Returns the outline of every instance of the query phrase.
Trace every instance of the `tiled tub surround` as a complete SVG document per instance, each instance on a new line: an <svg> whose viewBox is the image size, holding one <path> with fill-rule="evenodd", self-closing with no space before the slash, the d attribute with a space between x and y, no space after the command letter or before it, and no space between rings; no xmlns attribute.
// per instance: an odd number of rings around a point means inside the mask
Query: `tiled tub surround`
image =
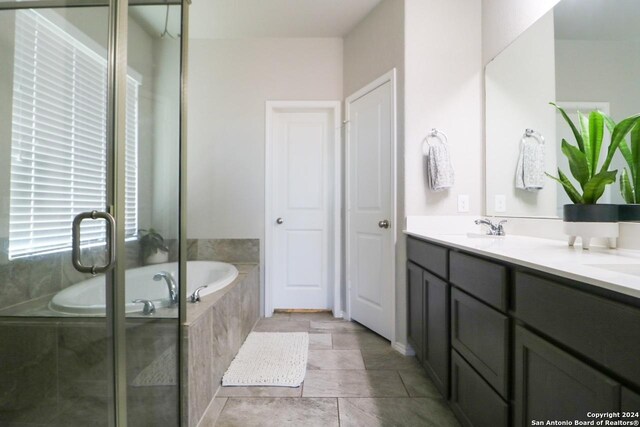
<svg viewBox="0 0 640 427"><path fill-rule="evenodd" d="M236 264L240 274L234 282L221 290L203 297L199 304L188 304L187 321L184 327L184 361L183 368L185 393L183 426L196 427L218 391L223 375L259 317L259 269L257 264Z"/></svg>
<svg viewBox="0 0 640 427"><path fill-rule="evenodd" d="M258 264L260 262L259 239L188 239L187 244L187 256L189 260L217 261L231 263L254 263Z"/></svg>
<svg viewBox="0 0 640 427"><path fill-rule="evenodd" d="M90 274L83 274L76 271L72 265L70 250L56 253L21 258L9 261L5 259L0 261L0 315L16 316L21 315L29 315L32 307L46 305L53 295L63 289L92 277ZM139 257L139 246L137 241L133 241L126 244L126 269L137 267L141 265ZM104 254L102 248L83 249L82 259L85 264L91 263L102 264L104 260Z"/></svg>

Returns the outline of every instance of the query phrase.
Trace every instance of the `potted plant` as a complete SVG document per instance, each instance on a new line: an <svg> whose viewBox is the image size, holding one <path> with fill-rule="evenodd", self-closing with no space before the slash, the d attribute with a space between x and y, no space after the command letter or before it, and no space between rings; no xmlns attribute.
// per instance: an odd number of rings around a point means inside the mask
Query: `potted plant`
<svg viewBox="0 0 640 427"><path fill-rule="evenodd" d="M141 257L143 264L147 265L164 263L168 262L169 254L169 249L164 240L163 236L154 229L150 228L147 230L142 229L138 230L139 243L141 252Z"/></svg>
<svg viewBox="0 0 640 427"><path fill-rule="evenodd" d="M568 161L571 174L580 186L579 191L570 180L558 167L558 177L546 174L560 183L574 204L564 206L565 231L569 236L569 245L573 246L577 236L581 236L583 249L589 249L591 237L604 237L609 239L609 246L615 248L617 244L619 209L618 205L604 204L597 204L607 186L615 183L618 170L609 170L612 159L622 141L640 119L640 115L630 117L615 125L605 115L598 111L592 111L587 117L578 111L580 129L576 126L563 109L555 104L551 103L561 114L570 127L576 140L576 146L563 139L561 148ZM611 127L611 137L604 161L600 165L600 160L603 143L605 122Z"/></svg>
<svg viewBox="0 0 640 427"><path fill-rule="evenodd" d="M619 206L619 221L640 221L640 121L630 130L630 144L624 139L620 140L619 149L629 168L623 168L620 180L620 190L623 198L627 204ZM610 129L616 124L609 118L605 118Z"/></svg>

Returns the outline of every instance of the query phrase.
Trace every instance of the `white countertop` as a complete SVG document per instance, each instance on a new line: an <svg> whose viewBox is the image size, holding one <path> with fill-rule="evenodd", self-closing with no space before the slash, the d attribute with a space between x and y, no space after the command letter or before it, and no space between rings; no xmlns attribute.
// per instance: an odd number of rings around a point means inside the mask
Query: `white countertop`
<svg viewBox="0 0 640 427"><path fill-rule="evenodd" d="M566 242L530 237L511 235L503 237L470 237L466 234L438 234L430 231L413 229L404 231L406 234L437 243L533 269L600 287L631 296L640 299L640 251L619 249L615 250L593 247L589 250L582 250L581 246L569 247Z"/></svg>

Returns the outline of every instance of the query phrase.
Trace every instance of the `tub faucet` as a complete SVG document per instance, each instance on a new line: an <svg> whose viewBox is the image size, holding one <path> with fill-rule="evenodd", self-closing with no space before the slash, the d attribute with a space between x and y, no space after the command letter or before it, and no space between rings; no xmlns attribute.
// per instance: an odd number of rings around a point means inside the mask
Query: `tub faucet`
<svg viewBox="0 0 640 427"><path fill-rule="evenodd" d="M204 285L197 288L192 294L190 298L190 301L193 303L197 303L201 301L201 299L200 292L204 289L208 287L208 285Z"/></svg>
<svg viewBox="0 0 640 427"><path fill-rule="evenodd" d="M178 304L178 289L177 284L171 273L164 271L156 273L153 277L153 281L159 281L164 279L168 287L171 304L172 305Z"/></svg>
<svg viewBox="0 0 640 427"><path fill-rule="evenodd" d="M474 221L476 225L483 224L489 227L487 235L498 236L505 236L505 231L503 225L508 220L503 220L496 224L494 224L491 220L487 219L479 219Z"/></svg>

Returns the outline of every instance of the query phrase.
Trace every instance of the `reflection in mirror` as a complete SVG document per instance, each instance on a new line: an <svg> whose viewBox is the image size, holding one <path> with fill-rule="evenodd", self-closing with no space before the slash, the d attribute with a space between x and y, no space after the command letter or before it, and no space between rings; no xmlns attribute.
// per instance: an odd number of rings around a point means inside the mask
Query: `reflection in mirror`
<svg viewBox="0 0 640 427"><path fill-rule="evenodd" d="M571 202L563 189L549 177L543 177L543 188L517 188L515 179L526 130L533 129L545 137L544 154L527 151L526 159L539 159L540 170L555 175L558 168L567 172L576 187L581 188L571 177L567 160L561 150L562 138L576 144L570 129L559 113L549 103L554 102L565 108L571 119L579 124L577 111L587 114L595 109L609 115L616 122L639 112L640 82L636 77L640 64L640 26L636 25L640 15L640 2L633 0L561 0L557 6L532 26L486 67L486 203L488 215L539 217L562 217L562 206ZM599 203L624 203L617 183L607 188ZM618 151L613 159L610 170L622 171L626 164ZM603 154L611 137L605 129ZM537 176L528 176L533 182Z"/></svg>

